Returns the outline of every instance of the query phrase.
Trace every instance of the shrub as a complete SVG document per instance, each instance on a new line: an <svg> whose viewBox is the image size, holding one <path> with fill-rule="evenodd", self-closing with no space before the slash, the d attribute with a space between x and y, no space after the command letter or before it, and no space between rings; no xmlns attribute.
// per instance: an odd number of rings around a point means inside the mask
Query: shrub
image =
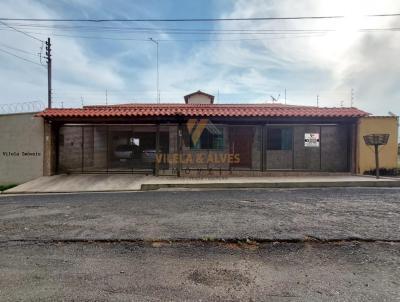
<svg viewBox="0 0 400 302"><path fill-rule="evenodd" d="M0 185L0 192L7 190L16 186L18 185L16 184L9 184L7 185Z"/></svg>
<svg viewBox="0 0 400 302"><path fill-rule="evenodd" d="M379 171L380 175L383 176L400 176L400 169L398 168L380 168ZM376 175L376 169L372 169L364 172L364 175Z"/></svg>

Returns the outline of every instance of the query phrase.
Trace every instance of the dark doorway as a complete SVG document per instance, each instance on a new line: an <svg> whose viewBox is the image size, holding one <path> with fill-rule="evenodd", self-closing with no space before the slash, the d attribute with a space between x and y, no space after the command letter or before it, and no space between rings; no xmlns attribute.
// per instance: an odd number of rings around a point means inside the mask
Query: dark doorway
<svg viewBox="0 0 400 302"><path fill-rule="evenodd" d="M251 169L252 165L252 145L254 133L254 127L246 126L234 126L229 129L230 147L230 154L239 154L240 160L241 161L237 162L231 163L231 167Z"/></svg>

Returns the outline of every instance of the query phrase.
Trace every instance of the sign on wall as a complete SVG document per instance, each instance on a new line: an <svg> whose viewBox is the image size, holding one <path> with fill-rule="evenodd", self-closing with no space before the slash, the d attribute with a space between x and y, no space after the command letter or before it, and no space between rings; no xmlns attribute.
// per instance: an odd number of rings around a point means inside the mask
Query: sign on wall
<svg viewBox="0 0 400 302"><path fill-rule="evenodd" d="M305 133L304 144L305 147L319 147L320 145L320 140L319 133Z"/></svg>

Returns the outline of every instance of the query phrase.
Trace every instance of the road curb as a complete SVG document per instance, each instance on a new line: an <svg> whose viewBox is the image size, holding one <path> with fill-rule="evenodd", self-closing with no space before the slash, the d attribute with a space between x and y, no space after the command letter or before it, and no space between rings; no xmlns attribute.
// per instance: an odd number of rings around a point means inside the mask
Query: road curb
<svg viewBox="0 0 400 302"><path fill-rule="evenodd" d="M229 189L274 188L320 188L343 187L400 187L400 181L394 180L386 180L374 181L342 181L328 182L324 181L318 182L271 182L227 183L153 183L141 184L140 188L133 190L132 189L126 190L100 190L92 191L94 190L82 191L24 191L14 192L6 190L0 193L0 196L27 195L46 194L70 194L93 193L109 193L116 192L114 193L142 192L151 191L168 188L185 189Z"/></svg>
<svg viewBox="0 0 400 302"><path fill-rule="evenodd" d="M201 188L217 188L221 189L226 188L226 189L245 188L318 188L341 187L400 187L400 181L342 181L337 182L274 182L276 183L268 182L240 183L176 183L154 184L141 184L141 191L147 191L156 190L164 188L186 188L190 189Z"/></svg>
<svg viewBox="0 0 400 302"><path fill-rule="evenodd" d="M30 191L10 192L5 191L0 194L1 195L5 196L4 197L8 196L21 195L36 195L43 194L41 195L60 194L74 194L95 193L123 193L138 192L142 192L142 190L140 189L133 190L129 189L130 190L99 190L93 191L95 190L81 191Z"/></svg>

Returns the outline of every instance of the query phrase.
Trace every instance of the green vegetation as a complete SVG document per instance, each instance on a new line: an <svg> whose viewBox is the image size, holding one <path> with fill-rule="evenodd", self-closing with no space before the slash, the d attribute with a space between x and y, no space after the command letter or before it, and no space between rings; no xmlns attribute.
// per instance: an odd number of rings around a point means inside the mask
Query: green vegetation
<svg viewBox="0 0 400 302"><path fill-rule="evenodd" d="M398 168L390 168L392 169L384 168L380 168L379 171L380 175L383 176L400 176L400 169ZM364 175L376 175L376 169L372 169L364 172Z"/></svg>
<svg viewBox="0 0 400 302"><path fill-rule="evenodd" d="M0 192L1 192L14 187L18 185L16 184L9 184L7 185L0 185Z"/></svg>

